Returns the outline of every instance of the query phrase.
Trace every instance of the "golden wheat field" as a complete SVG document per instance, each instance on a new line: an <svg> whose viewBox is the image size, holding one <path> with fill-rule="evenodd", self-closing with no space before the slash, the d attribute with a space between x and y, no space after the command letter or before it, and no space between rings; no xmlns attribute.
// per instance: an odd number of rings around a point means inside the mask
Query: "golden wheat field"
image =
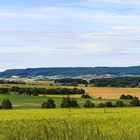
<svg viewBox="0 0 140 140"><path fill-rule="evenodd" d="M119 99L119 97L123 94L128 95L128 94L139 97L140 99L140 88L111 88L101 87L103 88L95 87L86 87L84 88L86 92L93 96L99 98L97 97L101 97L105 99Z"/></svg>
<svg viewBox="0 0 140 140"><path fill-rule="evenodd" d="M35 110L7 110L9 111L1 110L0 113L0 140L140 140L140 108L112 108L110 109L69 109Z"/></svg>

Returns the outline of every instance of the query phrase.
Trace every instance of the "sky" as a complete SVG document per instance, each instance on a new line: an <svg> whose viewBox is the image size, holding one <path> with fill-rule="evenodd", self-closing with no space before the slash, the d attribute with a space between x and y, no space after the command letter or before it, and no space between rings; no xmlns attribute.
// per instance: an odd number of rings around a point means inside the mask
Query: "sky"
<svg viewBox="0 0 140 140"><path fill-rule="evenodd" d="M24 1L16 0L0 0L0 71L16 68L47 67L84 67L107 66L129 66L140 65L140 0L67 0L22 0Z"/></svg>

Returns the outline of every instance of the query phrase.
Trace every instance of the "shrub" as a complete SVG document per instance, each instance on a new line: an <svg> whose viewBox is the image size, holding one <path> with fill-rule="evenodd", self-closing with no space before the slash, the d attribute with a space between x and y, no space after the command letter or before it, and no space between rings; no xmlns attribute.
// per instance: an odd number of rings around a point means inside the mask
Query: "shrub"
<svg viewBox="0 0 140 140"><path fill-rule="evenodd" d="M7 88L0 88L0 94L9 94L9 89Z"/></svg>
<svg viewBox="0 0 140 140"><path fill-rule="evenodd" d="M65 98L64 97L61 104L61 108L72 108L79 107L78 102L77 104L77 100L73 99L72 99L69 97Z"/></svg>
<svg viewBox="0 0 140 140"><path fill-rule="evenodd" d="M90 100L86 100L84 106L86 108L93 108L94 106L94 102L93 104Z"/></svg>
<svg viewBox="0 0 140 140"><path fill-rule="evenodd" d="M120 97L120 99L127 99L126 95L122 94Z"/></svg>
<svg viewBox="0 0 140 140"><path fill-rule="evenodd" d="M55 108L56 106L56 105L53 99L48 99L48 101L47 102L43 102L41 108Z"/></svg>
<svg viewBox="0 0 140 140"><path fill-rule="evenodd" d="M124 107L124 103L121 101L117 101L115 106L118 107Z"/></svg>
<svg viewBox="0 0 140 140"><path fill-rule="evenodd" d="M1 108L4 109L12 109L12 104L10 100L9 99L5 99L2 101L2 105Z"/></svg>
<svg viewBox="0 0 140 140"><path fill-rule="evenodd" d="M105 107L113 107L112 102L106 102L105 105Z"/></svg>
<svg viewBox="0 0 140 140"><path fill-rule="evenodd" d="M139 106L140 105L139 100L139 98L138 97L134 97L132 101L131 103L130 101L130 105L133 106Z"/></svg>
<svg viewBox="0 0 140 140"><path fill-rule="evenodd" d="M127 95L126 98L129 99L133 99L133 96L129 95Z"/></svg>
<svg viewBox="0 0 140 140"><path fill-rule="evenodd" d="M82 94L81 98L92 98L89 94L83 93L85 94Z"/></svg>
<svg viewBox="0 0 140 140"><path fill-rule="evenodd" d="M105 106L105 104L103 103L101 103L97 106L100 108L104 108Z"/></svg>

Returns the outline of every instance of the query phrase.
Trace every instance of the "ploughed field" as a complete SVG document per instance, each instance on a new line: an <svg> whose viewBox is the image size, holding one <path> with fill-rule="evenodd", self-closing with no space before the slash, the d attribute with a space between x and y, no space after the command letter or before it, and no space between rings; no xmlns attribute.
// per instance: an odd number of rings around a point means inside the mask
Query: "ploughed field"
<svg viewBox="0 0 140 140"><path fill-rule="evenodd" d="M140 108L115 108L97 109L93 109L53 109L49 110L49 109L45 110L41 109L37 110L38 109L26 110L0 110L0 139L3 140L140 140Z"/></svg>

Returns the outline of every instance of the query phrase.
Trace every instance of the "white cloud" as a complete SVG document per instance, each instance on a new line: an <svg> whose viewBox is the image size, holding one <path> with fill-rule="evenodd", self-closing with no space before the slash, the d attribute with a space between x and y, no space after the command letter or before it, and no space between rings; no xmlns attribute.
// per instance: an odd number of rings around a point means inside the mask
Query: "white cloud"
<svg viewBox="0 0 140 140"><path fill-rule="evenodd" d="M57 2L54 6L48 5L26 8L27 7L17 8L0 8L0 45L1 53L6 54L10 54L13 58L15 54L18 58L20 53L28 54L28 59L34 58L37 62L37 54L39 54L38 61L55 59L60 60L59 63L66 65L68 60L69 64L80 65L81 63L78 64L78 58L82 59L82 60L86 59L90 60L97 59L97 63L93 65L100 65L105 64L104 59L108 60L112 58L113 59L109 61L118 60L114 57L119 57L119 60L126 56L129 60L129 56L134 55L139 53L140 30L139 26L140 22L140 17L138 13L140 12L140 2L136 0L115 0L117 1L109 0L83 0L74 1L67 3L61 3ZM77 62L70 62L70 57L76 58ZM5 59L4 55L0 56L1 60ZM23 54L20 59L24 61ZM32 55L32 57L29 56L30 52ZM51 65L51 63L46 63L45 64ZM55 61L53 61L53 65L55 65ZM87 63L90 65L93 63ZM10 60L8 58L7 62ZM30 66L32 63L30 61Z"/></svg>

